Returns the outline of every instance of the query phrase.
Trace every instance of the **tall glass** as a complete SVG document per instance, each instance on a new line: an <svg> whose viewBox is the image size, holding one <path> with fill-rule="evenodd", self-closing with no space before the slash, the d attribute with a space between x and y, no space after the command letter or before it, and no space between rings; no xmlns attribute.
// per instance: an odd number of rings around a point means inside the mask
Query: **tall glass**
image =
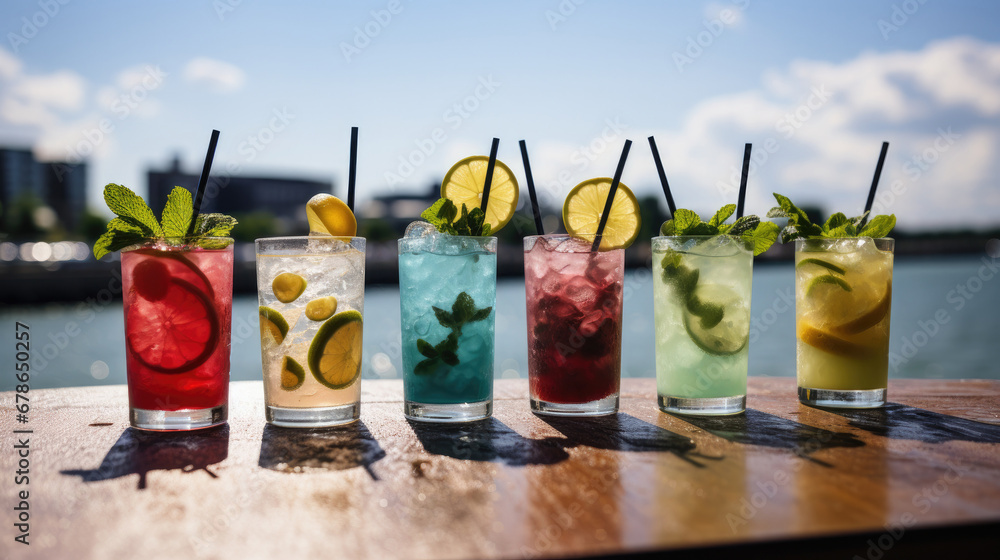
<svg viewBox="0 0 1000 560"><path fill-rule="evenodd" d="M184 245L182 239L154 240L122 251L121 259L126 349L126 360L131 426L143 430L166 431L200 429L226 422L230 364L233 259L233 240L229 238L209 238L194 246Z"/></svg>
<svg viewBox="0 0 1000 560"><path fill-rule="evenodd" d="M883 406L887 397L888 357L894 240L886 238L797 239L795 252L796 292L797 373L799 400L806 404L828 407L873 408Z"/></svg>
<svg viewBox="0 0 1000 560"><path fill-rule="evenodd" d="M454 236L434 233L425 236L403 238L398 241L402 352L404 375L404 414L414 420L448 422L470 421L490 417L492 410L496 284L496 237Z"/></svg>
<svg viewBox="0 0 1000 560"><path fill-rule="evenodd" d="M357 237L301 236L256 240L257 277L266 421L276 426L309 428L335 426L356 422L360 413L360 400L366 239Z"/></svg>
<svg viewBox="0 0 1000 560"><path fill-rule="evenodd" d="M736 414L745 411L747 383L753 248L749 242L728 236L665 236L652 238L658 406L665 412L704 415Z"/></svg>
<svg viewBox="0 0 1000 560"><path fill-rule="evenodd" d="M535 413L555 415L605 415L617 412L619 400L621 349L622 300L624 271L624 249L592 253L591 243L565 235L525 236L524 243L530 406Z"/></svg>

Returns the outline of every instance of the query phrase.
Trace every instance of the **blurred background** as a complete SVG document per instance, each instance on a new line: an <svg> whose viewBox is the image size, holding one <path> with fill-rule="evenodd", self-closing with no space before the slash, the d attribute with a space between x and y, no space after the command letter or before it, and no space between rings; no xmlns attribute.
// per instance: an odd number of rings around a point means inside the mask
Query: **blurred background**
<svg viewBox="0 0 1000 560"><path fill-rule="evenodd" d="M36 0L3 2L0 10L0 278L0 323L29 323L33 332L34 388L125 382L124 341L117 254L95 262L90 249L111 215L101 196L110 181L131 187L159 211L173 185L195 190L211 129L222 132L204 208L238 218L232 379L260 379L253 238L307 232L304 204L317 191L345 196L351 125L360 127L356 214L368 245L364 376L397 379L401 374L395 239L438 196L439 182L452 163L471 154L488 154L492 137L501 138L500 155L525 186L517 140L526 139L546 229L558 231L563 197L585 178L612 175L625 139L635 142L622 179L642 201L643 230L628 256L623 376L654 376L649 240L667 210L645 138L654 134L678 205L708 215L736 198L744 142L754 143L746 211L762 215L774 204L772 192L785 194L815 215L861 214L882 141L891 142L873 211L898 216L890 369L891 377L1000 377L995 341L1000 305L1000 195L1000 6L993 2L855 1L820 3L744 0L681 3L564 1L430 4L398 0L346 3L215 0L151 3ZM791 246L777 246L759 259L755 279L750 375L794 375ZM524 191L518 216L500 234L496 377L527 377L520 237L535 233ZM0 343L0 360L13 355L12 344ZM10 376L0 379L0 391L14 388Z"/></svg>

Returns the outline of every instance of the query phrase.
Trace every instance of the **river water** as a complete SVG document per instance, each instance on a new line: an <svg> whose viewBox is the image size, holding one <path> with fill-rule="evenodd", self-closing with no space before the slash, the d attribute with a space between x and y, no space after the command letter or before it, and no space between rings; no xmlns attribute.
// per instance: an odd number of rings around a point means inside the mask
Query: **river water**
<svg viewBox="0 0 1000 560"><path fill-rule="evenodd" d="M982 255L897 259L894 270L890 349L890 378L1000 378L1000 259ZM0 308L0 320L7 340L0 340L0 364L13 365L15 321L30 325L31 339L32 388L120 384L126 383L122 308L120 301L103 304L55 304L40 306L9 306ZM754 270L749 374L759 376L793 376L795 371L795 347L793 269L791 263L759 265ZM399 297L397 286L369 286L365 292L363 378L393 379L401 377ZM627 270L624 307L622 376L629 377L654 377L654 355L652 278L649 269ZM523 279L502 279L497 285L495 374L499 378L527 377L526 328ZM256 297L238 295L233 306L232 380L261 379L260 350ZM0 390L12 390L16 383L12 369L0 377Z"/></svg>

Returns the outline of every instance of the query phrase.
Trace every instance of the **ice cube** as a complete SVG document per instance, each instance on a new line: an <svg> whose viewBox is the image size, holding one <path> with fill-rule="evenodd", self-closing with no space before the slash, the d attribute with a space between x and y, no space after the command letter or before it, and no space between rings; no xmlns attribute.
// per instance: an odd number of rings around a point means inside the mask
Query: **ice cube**
<svg viewBox="0 0 1000 560"><path fill-rule="evenodd" d="M414 237L425 237L434 233L438 230L433 225L425 221L414 221L408 225L403 236L407 238Z"/></svg>
<svg viewBox="0 0 1000 560"><path fill-rule="evenodd" d="M587 278L580 276L569 278L565 285L564 292L567 298L578 304L589 305L594 302L598 294L598 288Z"/></svg>

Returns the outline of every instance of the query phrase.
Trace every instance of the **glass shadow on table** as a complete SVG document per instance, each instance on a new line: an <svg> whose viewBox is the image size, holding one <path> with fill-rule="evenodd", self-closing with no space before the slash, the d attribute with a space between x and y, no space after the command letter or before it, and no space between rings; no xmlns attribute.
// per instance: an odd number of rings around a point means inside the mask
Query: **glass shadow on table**
<svg viewBox="0 0 1000 560"><path fill-rule="evenodd" d="M820 449L861 447L866 444L852 433L838 432L811 426L757 410L748 408L743 414L720 416L694 416L676 415L674 416L717 436L736 443L792 450L796 455L826 467L833 467L830 463L816 459L810 455Z"/></svg>
<svg viewBox="0 0 1000 560"><path fill-rule="evenodd" d="M133 474L139 474L138 490L147 488L147 473L156 470L180 470L184 472L203 470L213 478L218 478L208 467L226 459L228 455L229 425L225 424L217 427L186 432L150 432L127 428L106 454L99 467L92 469L59 471L65 475L80 476L83 482L103 481Z"/></svg>
<svg viewBox="0 0 1000 560"><path fill-rule="evenodd" d="M345 426L317 429L283 428L266 424L262 433L258 466L279 472L300 473L314 470L337 471L362 466L375 481L379 478L370 467L387 455L362 421Z"/></svg>
<svg viewBox="0 0 1000 560"><path fill-rule="evenodd" d="M482 420L455 424L423 422L406 419L416 436L428 453L445 456L457 459L489 462L496 461L502 462L510 466L549 465L563 461L570 458L563 445L563 438L530 439L522 436L494 417Z"/></svg>
<svg viewBox="0 0 1000 560"><path fill-rule="evenodd" d="M867 431L873 434L891 439L902 439L913 440L929 443L939 443L954 440L981 443L1000 443L1000 426L934 412L897 403L890 402L878 409L841 409L823 408L822 410L847 418L850 426Z"/></svg>
<svg viewBox="0 0 1000 560"><path fill-rule="evenodd" d="M580 445L606 450L636 452L664 452L671 453L699 468L704 468L705 465L695 459L719 460L723 457L705 456L695 451L696 445L693 440L624 413L618 413L612 415L592 417L569 417L549 415L535 415L540 419L564 435L568 441L562 445L568 448Z"/></svg>

